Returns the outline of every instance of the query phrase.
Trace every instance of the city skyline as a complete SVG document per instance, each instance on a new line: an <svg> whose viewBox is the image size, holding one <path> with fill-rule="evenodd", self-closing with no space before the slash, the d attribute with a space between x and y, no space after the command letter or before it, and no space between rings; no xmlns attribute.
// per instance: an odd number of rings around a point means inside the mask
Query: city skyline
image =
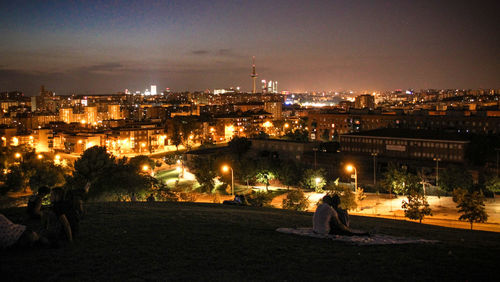
<svg viewBox="0 0 500 282"><path fill-rule="evenodd" d="M41 84L59 94L82 93L114 93L125 89L142 90L149 85L158 85L159 91L168 87L175 90L199 90L240 86L243 91L252 92L252 56L256 57L258 79L270 79L279 81L281 90L296 92L314 90L387 90L399 88L499 88L499 40L496 32L495 13L500 5L496 2L476 4L465 1L440 1L436 3L414 3L410 1L375 1L368 3L360 1L314 1L305 3L297 1L241 1L233 3L224 2L170 1L166 3L151 3L147 1L121 2L96 1L92 2L37 2L0 3L1 32L6 43L0 47L0 91L20 90L29 95L37 95Z"/></svg>

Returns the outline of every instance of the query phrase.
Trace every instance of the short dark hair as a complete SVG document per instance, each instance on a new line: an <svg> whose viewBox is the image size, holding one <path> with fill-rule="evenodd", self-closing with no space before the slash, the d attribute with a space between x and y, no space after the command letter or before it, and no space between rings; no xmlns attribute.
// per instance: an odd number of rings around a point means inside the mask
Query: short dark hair
<svg viewBox="0 0 500 282"><path fill-rule="evenodd" d="M332 205L333 201L332 202L332 197L329 195L327 195L322 198L323 203L325 203L329 205Z"/></svg>
<svg viewBox="0 0 500 282"><path fill-rule="evenodd" d="M50 188L47 186L42 186L38 189L38 193L41 194L45 195L50 193Z"/></svg>
<svg viewBox="0 0 500 282"><path fill-rule="evenodd" d="M339 196L338 194L334 194L332 197L332 203L334 206L338 206L339 205L341 201Z"/></svg>

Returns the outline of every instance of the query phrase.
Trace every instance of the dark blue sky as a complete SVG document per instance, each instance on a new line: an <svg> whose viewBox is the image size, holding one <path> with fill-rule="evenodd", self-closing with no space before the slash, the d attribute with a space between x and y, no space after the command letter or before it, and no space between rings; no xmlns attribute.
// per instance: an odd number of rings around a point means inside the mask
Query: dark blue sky
<svg viewBox="0 0 500 282"><path fill-rule="evenodd" d="M250 90L251 57L255 54L259 79L279 80L279 90L386 90L398 88L500 88L500 32L497 18L500 12L500 1L368 1L207 1L1 1L0 8L0 91L20 89L30 95L35 93L41 84L61 94L76 93L113 93L124 89L143 90L151 84L157 84L159 88L171 87L175 90L199 90L235 86Z"/></svg>

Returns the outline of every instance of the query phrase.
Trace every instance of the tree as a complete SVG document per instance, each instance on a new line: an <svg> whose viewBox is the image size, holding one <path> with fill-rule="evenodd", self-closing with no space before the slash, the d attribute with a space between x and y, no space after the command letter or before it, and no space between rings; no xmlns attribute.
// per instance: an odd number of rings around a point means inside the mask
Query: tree
<svg viewBox="0 0 500 282"><path fill-rule="evenodd" d="M473 183L471 174L464 168L456 166L450 166L445 169L439 174L439 181L438 185L446 191L450 192L458 188L462 188L468 190L472 189Z"/></svg>
<svg viewBox="0 0 500 282"><path fill-rule="evenodd" d="M419 220L419 224L426 215L433 215L430 207L425 196L423 194L412 192L407 196L408 200L407 201L403 200L402 204L402 208L404 211L404 215L410 219L415 220Z"/></svg>
<svg viewBox="0 0 500 282"><path fill-rule="evenodd" d="M500 191L500 177L494 177L490 179L485 183L486 189L487 189L492 192L497 193L499 193Z"/></svg>
<svg viewBox="0 0 500 282"><path fill-rule="evenodd" d="M270 170L266 169L260 169L262 170L258 171L256 176L257 182L262 183L266 185L266 192L269 192L268 188L271 180L275 179L276 176Z"/></svg>
<svg viewBox="0 0 500 282"><path fill-rule="evenodd" d="M459 213L463 213L459 218L459 220L468 221L471 226L471 231L473 228L473 223L481 223L487 221L488 216L485 209L484 198L482 194L477 191L472 192L468 192L458 199L459 201L457 207L459 209Z"/></svg>
<svg viewBox="0 0 500 282"><path fill-rule="evenodd" d="M303 172L301 182L300 180L300 185L303 189L307 189L314 190L317 192L322 192L323 188L326 184L326 176L325 178L326 173L324 169L320 168L321 169L307 169Z"/></svg>
<svg viewBox="0 0 500 282"><path fill-rule="evenodd" d="M243 155L250 149L251 145L251 143L247 138L243 137L239 137L235 136L228 144L229 149L237 156L238 160L241 160L242 155Z"/></svg>
<svg viewBox="0 0 500 282"><path fill-rule="evenodd" d="M46 162L42 165L39 165L29 179L29 186L32 191L38 191L39 187L46 186L51 187L60 186L64 185L66 181L65 176L66 171L63 167L56 165L51 162Z"/></svg>
<svg viewBox="0 0 500 282"><path fill-rule="evenodd" d="M303 191L299 189L297 190L293 190L289 192L288 193L285 199L283 199L282 204L283 209L295 210L298 211L306 211L309 206L309 202L308 200L305 196Z"/></svg>
<svg viewBox="0 0 500 282"><path fill-rule="evenodd" d="M215 187L215 183L214 179L217 175L216 171L214 170L213 161L211 157L206 158L200 157L196 157L193 163L192 171L196 179L200 185L201 192L212 193Z"/></svg>
<svg viewBox="0 0 500 282"><path fill-rule="evenodd" d="M287 186L288 190L290 186L299 184L300 178L300 171L295 162L285 162L279 167L277 177L282 184Z"/></svg>
<svg viewBox="0 0 500 282"><path fill-rule="evenodd" d="M75 161L74 168L75 168L74 175L76 177L80 177L89 182L97 182L100 178L104 177L108 177L109 173L109 169L113 168L116 161L114 157L106 151L106 147L94 146L84 151L82 155Z"/></svg>
<svg viewBox="0 0 500 282"><path fill-rule="evenodd" d="M130 165L138 172L142 171L143 167L147 165L148 169L154 169L154 168L156 165L155 161L149 157L144 155L139 155L134 157L133 157L128 161L129 165Z"/></svg>
<svg viewBox="0 0 500 282"><path fill-rule="evenodd" d="M246 158L242 160L235 163L237 168L234 171L236 175L236 177L246 182L247 186L248 189L251 182L253 182L257 173L257 165L256 161L250 158Z"/></svg>
<svg viewBox="0 0 500 282"><path fill-rule="evenodd" d="M384 176L383 185L387 187L396 194L401 194L406 195L412 192L419 192L421 188L420 180L418 176L407 171L407 169L398 167L391 162Z"/></svg>

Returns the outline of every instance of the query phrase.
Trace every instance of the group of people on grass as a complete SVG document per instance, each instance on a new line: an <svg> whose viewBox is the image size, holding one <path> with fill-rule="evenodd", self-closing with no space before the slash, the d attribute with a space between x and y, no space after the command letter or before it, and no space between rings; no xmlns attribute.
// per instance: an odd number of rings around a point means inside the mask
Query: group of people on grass
<svg viewBox="0 0 500 282"><path fill-rule="evenodd" d="M327 195L323 197L322 202L317 208L313 216L313 232L320 234L326 234L343 235L354 236L352 235L361 236L369 236L370 234L366 232L357 231L350 229L349 217L348 212L340 207L340 197L336 194L332 195L334 196Z"/></svg>
<svg viewBox="0 0 500 282"><path fill-rule="evenodd" d="M79 223L83 217L84 213L83 200L89 189L91 183L87 183L85 186L79 189L64 189L61 187L50 189L47 187L40 187L37 192L28 200L27 211L30 220L35 220L40 222L40 226L39 230L35 231L28 228L24 225L13 223L2 214L0 214L0 248L32 246L38 244L54 247L58 246L63 242L72 242L79 232ZM50 206L43 206L43 200L50 193Z"/></svg>

